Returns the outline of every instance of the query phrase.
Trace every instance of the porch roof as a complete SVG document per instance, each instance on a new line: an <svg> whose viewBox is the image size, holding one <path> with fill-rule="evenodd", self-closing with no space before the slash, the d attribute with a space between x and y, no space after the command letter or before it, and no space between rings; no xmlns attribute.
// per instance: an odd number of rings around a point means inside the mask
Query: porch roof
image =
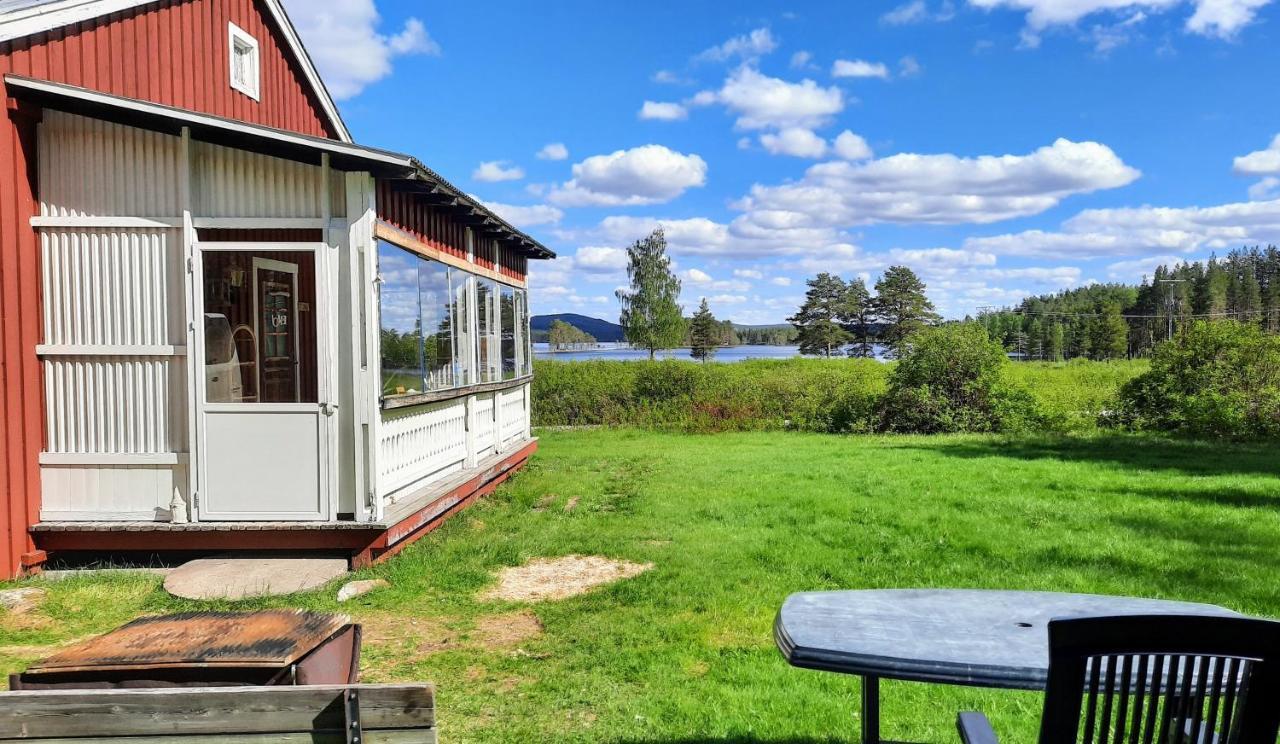
<svg viewBox="0 0 1280 744"><path fill-rule="evenodd" d="M532 258L555 258L555 253L509 223L411 156L347 142L311 136L131 98L117 96L67 84L10 74L3 78L9 96L43 107L177 136L185 126L193 139L310 164L318 164L326 153L331 166L340 170L367 171L377 178L397 182L399 188L433 194L441 206L456 211L464 221L501 236L515 250Z"/></svg>

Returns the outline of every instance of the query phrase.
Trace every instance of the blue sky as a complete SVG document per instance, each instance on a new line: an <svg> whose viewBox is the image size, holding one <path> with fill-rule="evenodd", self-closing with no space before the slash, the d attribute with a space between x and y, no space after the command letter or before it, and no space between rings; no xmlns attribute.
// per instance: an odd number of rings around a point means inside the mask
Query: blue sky
<svg viewBox="0 0 1280 744"><path fill-rule="evenodd" d="M824 270L874 280L887 265L906 263L926 279L931 299L948 318L1089 281L1137 281L1158 262L1200 258L1244 244L1280 240L1280 99L1274 84L1280 65L1280 6L1264 0L920 0L902 2L460 3L291 0L289 8L358 141L414 154L559 253L558 261L536 263L531 276L534 313L575 312L612 319L618 314L613 291L625 282L623 248L657 224L665 225L688 311L705 295L717 316L745 323L782 322L801 300L805 278Z"/></svg>

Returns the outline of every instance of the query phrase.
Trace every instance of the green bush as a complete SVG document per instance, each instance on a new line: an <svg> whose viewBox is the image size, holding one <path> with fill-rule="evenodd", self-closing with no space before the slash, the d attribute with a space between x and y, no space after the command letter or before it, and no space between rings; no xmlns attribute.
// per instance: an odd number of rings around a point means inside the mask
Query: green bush
<svg viewBox="0 0 1280 744"><path fill-rule="evenodd" d="M900 365L863 359L826 359L798 358L703 364L687 361L536 361L533 388L533 422L535 426L634 426L699 432L788 429L829 433L854 433L881 430L934 430L939 418L947 424L939 431L974 425L950 408L941 408L933 385L925 398L920 390L901 394L896 406L908 419L907 423L886 428L883 407L890 372ZM1096 428L1100 411L1113 404L1120 385L1147 369L1146 362L1098 362L1077 359L1067 363L1025 362L1000 364L1000 390L1030 390L1035 399L1038 427L1059 430L1087 430ZM993 402L1001 431L1016 427L1025 410L1023 397L995 395Z"/></svg>
<svg viewBox="0 0 1280 744"><path fill-rule="evenodd" d="M836 360L790 359L786 360L752 360L730 364L675 361L646 362L602 361L578 362L536 361L533 388L533 417L535 426L632 425L700 432L792 429L832 433L873 431L877 402L885 387L886 365L870 360Z"/></svg>
<svg viewBox="0 0 1280 744"><path fill-rule="evenodd" d="M964 323L927 328L910 337L908 346L890 375L889 388L881 407L881 425L887 431L921 433L1016 431L1028 429L1042 421L1035 398L1006 374L1011 364L1001 344L991 339L984 327L975 323Z"/></svg>
<svg viewBox="0 0 1280 744"><path fill-rule="evenodd" d="M1220 438L1248 439L1280 436L1280 337L1266 335L1258 326L1231 320L1194 322L1172 341L1156 345L1149 371L1128 382L1120 392L1118 407L1109 421L1128 428Z"/></svg>

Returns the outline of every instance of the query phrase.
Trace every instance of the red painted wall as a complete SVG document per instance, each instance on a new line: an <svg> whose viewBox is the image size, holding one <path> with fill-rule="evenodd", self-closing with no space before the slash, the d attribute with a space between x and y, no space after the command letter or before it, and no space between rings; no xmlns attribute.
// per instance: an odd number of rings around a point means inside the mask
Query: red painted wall
<svg viewBox="0 0 1280 744"><path fill-rule="evenodd" d="M465 259L467 255L464 225L454 219L448 211L430 206L411 192L395 191L387 181L378 181L376 191L377 215L380 220L410 235L437 250ZM499 251L495 238L477 236L475 240L475 264L488 269L495 269L495 256L500 256L500 264L496 268L503 275L523 280L527 272L527 258L510 251Z"/></svg>
<svg viewBox="0 0 1280 744"><path fill-rule="evenodd" d="M167 0L23 39L0 43L0 75L11 73L70 84L316 136L336 136L283 39L255 0ZM43 398L40 365L34 350L40 339L40 279L37 238L28 220L36 212L35 153L35 122L10 101L0 125L0 535L0 579L20 572L22 555L34 550L27 529L39 519L39 453L43 448ZM228 22L233 22L259 40L261 65L261 101L255 101L229 86Z"/></svg>

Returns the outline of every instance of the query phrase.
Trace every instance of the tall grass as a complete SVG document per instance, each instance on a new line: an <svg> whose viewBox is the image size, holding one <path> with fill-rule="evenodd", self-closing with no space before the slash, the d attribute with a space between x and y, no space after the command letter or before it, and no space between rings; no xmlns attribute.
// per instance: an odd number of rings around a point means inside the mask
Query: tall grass
<svg viewBox="0 0 1280 744"><path fill-rule="evenodd" d="M536 361L533 388L533 420L535 426L636 426L694 432L794 429L813 432L850 433L873 431L877 425L877 411L892 365L865 359L796 359L704 364L686 361ZM1015 363L1006 367L1010 378L1031 390L1052 428L1076 431L1094 429L1098 414L1109 406L1121 384L1147 369L1145 362L1097 362L1075 361L1068 363Z"/></svg>

